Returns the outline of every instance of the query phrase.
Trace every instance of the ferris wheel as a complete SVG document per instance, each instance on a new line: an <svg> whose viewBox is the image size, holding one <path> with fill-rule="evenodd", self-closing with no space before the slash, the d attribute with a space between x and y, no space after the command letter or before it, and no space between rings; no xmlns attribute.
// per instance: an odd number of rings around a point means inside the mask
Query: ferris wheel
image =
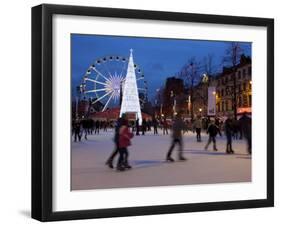
<svg viewBox="0 0 281 226"><path fill-rule="evenodd" d="M124 84L127 71L128 62L129 58L121 56L105 56L95 60L88 68L83 76L82 81L80 85L80 93L88 97L92 100L91 104L93 105L98 102L102 103L103 105L102 111L104 111L110 106L115 106L119 104L122 96L122 87ZM140 102L142 109L147 99L147 82L144 78L143 72L137 64L134 64L134 66Z"/></svg>

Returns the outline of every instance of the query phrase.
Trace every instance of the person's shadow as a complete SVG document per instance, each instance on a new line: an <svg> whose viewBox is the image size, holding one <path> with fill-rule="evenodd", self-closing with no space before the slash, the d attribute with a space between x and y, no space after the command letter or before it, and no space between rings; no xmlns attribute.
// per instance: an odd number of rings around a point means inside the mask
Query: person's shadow
<svg viewBox="0 0 281 226"><path fill-rule="evenodd" d="M184 150L184 152L188 154L201 155L207 155L218 156L222 155L223 157L223 155L234 156L239 156L236 158L251 159L251 155L250 157L247 153L240 153L228 154L225 152L216 151L212 151L212 149L208 150L197 150L191 149L193 150Z"/></svg>
<svg viewBox="0 0 281 226"><path fill-rule="evenodd" d="M160 160L132 160L131 162L134 166L134 168L144 168L157 166L161 164L163 164L163 159L162 161Z"/></svg>

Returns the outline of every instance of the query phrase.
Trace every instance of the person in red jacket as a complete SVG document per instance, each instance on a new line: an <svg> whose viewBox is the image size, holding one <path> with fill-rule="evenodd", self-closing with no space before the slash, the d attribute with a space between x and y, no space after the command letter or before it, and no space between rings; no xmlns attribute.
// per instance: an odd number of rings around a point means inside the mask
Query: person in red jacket
<svg viewBox="0 0 281 226"><path fill-rule="evenodd" d="M122 122L122 124L119 130L119 157L118 161L117 170L122 171L123 171L126 169L130 169L131 167L128 163L128 155L129 155L127 147L131 145L131 138L133 137L133 133L131 132L130 131L128 125L128 120L126 119L125 118Z"/></svg>

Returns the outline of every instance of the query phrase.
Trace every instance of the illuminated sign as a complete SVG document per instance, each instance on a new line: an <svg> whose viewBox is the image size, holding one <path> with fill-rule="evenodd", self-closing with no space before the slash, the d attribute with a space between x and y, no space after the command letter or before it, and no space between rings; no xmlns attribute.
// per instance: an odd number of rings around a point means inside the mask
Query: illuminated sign
<svg viewBox="0 0 281 226"><path fill-rule="evenodd" d="M211 86L209 87L208 88L208 113L207 111L208 116L215 116L216 114L216 87Z"/></svg>
<svg viewBox="0 0 281 226"><path fill-rule="evenodd" d="M242 108L237 108L237 113L242 113L246 112L247 113L251 113L252 112L252 108L250 107L240 107Z"/></svg>

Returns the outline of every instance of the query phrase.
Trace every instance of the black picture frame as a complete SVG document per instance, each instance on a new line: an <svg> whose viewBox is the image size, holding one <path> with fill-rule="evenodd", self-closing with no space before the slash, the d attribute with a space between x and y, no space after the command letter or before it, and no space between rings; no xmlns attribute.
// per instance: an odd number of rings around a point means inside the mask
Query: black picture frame
<svg viewBox="0 0 281 226"><path fill-rule="evenodd" d="M202 211L238 209L264 207L269 207L274 206L274 19L230 16L209 15L169 12L151 11L123 9L57 5L43 4L32 8L32 218L42 221L71 220L76 219L118 217L127 216L159 214ZM267 151L267 198L265 199L217 202L186 204L175 204L154 206L85 210L77 210L58 212L52 211L52 204L53 200L52 191L52 112L53 109L52 102L53 95L52 90L52 19L55 14L105 17L118 18L127 18L152 20L173 21L217 24L230 25L242 25L262 27L267 27Z"/></svg>

